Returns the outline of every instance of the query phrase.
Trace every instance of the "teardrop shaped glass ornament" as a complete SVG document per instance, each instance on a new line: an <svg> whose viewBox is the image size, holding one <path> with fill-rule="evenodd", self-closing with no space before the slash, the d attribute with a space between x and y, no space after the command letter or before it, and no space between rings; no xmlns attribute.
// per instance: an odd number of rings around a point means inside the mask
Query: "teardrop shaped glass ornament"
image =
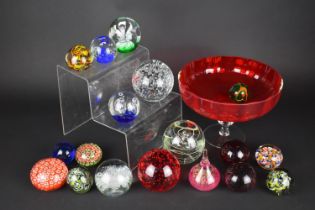
<svg viewBox="0 0 315 210"><path fill-rule="evenodd" d="M220 178L221 178L219 170L213 165L210 162L208 158L208 154L207 149L204 149L203 152L201 161L197 164L192 167L189 174L189 181L192 186L196 189L202 191L210 191L216 188L220 182Z"/></svg>

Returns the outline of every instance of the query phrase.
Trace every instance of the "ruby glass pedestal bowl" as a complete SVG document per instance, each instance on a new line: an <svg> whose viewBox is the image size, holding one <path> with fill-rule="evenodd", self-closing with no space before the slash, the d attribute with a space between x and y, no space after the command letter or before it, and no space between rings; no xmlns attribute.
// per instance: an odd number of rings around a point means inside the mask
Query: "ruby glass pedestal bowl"
<svg viewBox="0 0 315 210"><path fill-rule="evenodd" d="M232 123L239 122L245 122L262 116L272 110L279 100L283 84L283 80L280 74L270 66L254 60L240 57L215 56L200 59L187 64L181 69L178 76L180 93L185 104L199 114L210 119L217 120L219 124L207 127L204 131L207 142L211 145L219 148L225 142L234 139L245 141L245 135ZM248 94L247 102L239 103L232 100L229 95L230 88L237 83L242 83L247 86Z"/></svg>

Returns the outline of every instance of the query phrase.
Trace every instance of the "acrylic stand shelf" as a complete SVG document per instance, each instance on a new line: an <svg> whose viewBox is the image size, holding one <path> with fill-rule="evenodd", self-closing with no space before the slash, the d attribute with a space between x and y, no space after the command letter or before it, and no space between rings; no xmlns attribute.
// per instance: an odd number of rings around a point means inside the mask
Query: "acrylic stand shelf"
<svg viewBox="0 0 315 210"><path fill-rule="evenodd" d="M140 113L137 119L130 124L126 125L117 123L111 116L108 110L108 100L115 92L124 90L133 91L131 80L133 71L144 61L149 59L149 50L140 45L134 52L126 54L119 54L114 62L110 64L99 64L95 62L88 70L79 72L72 70L65 66L57 65L57 71L61 112L63 131L64 135L68 134L81 126L91 120L97 123L114 130L122 134L126 141L126 160L131 168L134 169L138 159L143 153L152 148L159 147L162 145L161 138L166 127L172 122L182 118L182 106L179 94L173 92L165 99L157 103L151 103L140 99L141 107Z"/></svg>

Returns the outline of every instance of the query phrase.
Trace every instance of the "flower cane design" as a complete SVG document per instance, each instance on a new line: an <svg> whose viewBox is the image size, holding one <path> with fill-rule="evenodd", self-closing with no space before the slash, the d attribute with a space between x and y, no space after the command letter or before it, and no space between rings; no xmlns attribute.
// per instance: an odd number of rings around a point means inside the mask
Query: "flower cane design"
<svg viewBox="0 0 315 210"><path fill-rule="evenodd" d="M279 167L281 164L283 160L283 155L280 149L277 147L273 145L262 145L256 150L255 157L257 162L259 166L260 166L264 169L268 170L272 170Z"/></svg>
<svg viewBox="0 0 315 210"><path fill-rule="evenodd" d="M88 170L81 168L77 167L79 168L75 168L71 169L67 177L67 181L68 185L72 188L74 192L80 193L84 193L88 192L91 188L93 184L93 178Z"/></svg>
<svg viewBox="0 0 315 210"><path fill-rule="evenodd" d="M270 171L267 177L266 184L267 188L271 191L275 192L278 195L280 195L285 192L289 191L292 179L286 171L277 169L273 171Z"/></svg>
<svg viewBox="0 0 315 210"><path fill-rule="evenodd" d="M97 164L101 160L102 156L102 152L101 148L97 145L92 143L85 143L87 144L82 144L82 145L78 147L76 154L76 160L80 166L93 166Z"/></svg>
<svg viewBox="0 0 315 210"><path fill-rule="evenodd" d="M68 171L67 167L63 161L55 158L48 158L38 161L32 168L30 174L31 183L32 183L34 187L40 190L47 191L51 191L56 190L60 188L66 183L66 179L68 172Z"/></svg>

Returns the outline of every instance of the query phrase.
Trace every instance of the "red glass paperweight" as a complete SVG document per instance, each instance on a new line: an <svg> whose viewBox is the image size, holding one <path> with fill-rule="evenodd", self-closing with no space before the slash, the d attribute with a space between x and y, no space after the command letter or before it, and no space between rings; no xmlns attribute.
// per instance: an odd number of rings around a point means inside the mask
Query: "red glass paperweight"
<svg viewBox="0 0 315 210"><path fill-rule="evenodd" d="M219 125L209 127L205 129L205 137L209 140L211 145L219 147L227 141L234 139L246 140L244 134L236 127L231 125L235 122L243 122L255 119L260 117L272 110L279 100L283 85L283 80L280 74L273 68L256 60L239 57L217 56L212 57L208 57L186 64L181 70L178 75L179 85L179 89L184 102L192 109L199 114L210 119L217 120ZM231 87L239 83L247 87L246 94L246 100L239 103L235 100L231 100Z"/></svg>
<svg viewBox="0 0 315 210"><path fill-rule="evenodd" d="M250 151L247 145L244 143L238 140L234 140L226 142L222 146L220 152L221 159L227 164L230 164L240 162L244 162L248 160L250 156Z"/></svg>
<svg viewBox="0 0 315 210"><path fill-rule="evenodd" d="M161 192L165 192L171 189L176 185L179 180L180 176L180 163L174 155L168 151L163 149L152 149L144 154L140 159L138 163L138 177L142 185L147 189L151 191Z"/></svg>
<svg viewBox="0 0 315 210"><path fill-rule="evenodd" d="M227 168L225 173L224 176L224 180L226 185L231 191L244 192L245 192L255 187L256 183L256 173L254 169L250 164L242 162L238 163L235 163L231 165Z"/></svg>

